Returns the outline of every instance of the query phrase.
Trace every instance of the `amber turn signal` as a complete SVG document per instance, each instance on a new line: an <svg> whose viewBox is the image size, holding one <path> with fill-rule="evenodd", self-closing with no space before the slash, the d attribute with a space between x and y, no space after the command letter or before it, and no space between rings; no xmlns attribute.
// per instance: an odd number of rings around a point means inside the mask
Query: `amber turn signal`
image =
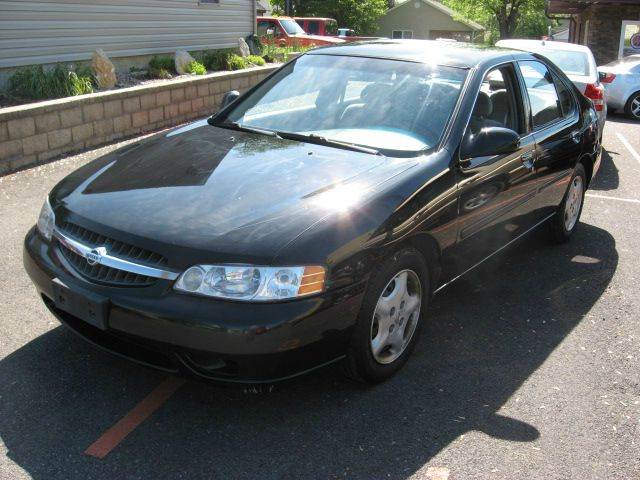
<svg viewBox="0 0 640 480"><path fill-rule="evenodd" d="M325 269L320 266L305 266L298 291L298 296L322 292L324 288L325 278Z"/></svg>

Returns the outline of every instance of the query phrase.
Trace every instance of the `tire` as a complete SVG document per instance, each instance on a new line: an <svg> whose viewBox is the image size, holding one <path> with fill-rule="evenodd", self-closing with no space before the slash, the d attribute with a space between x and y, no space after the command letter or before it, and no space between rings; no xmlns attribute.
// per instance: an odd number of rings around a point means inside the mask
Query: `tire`
<svg viewBox="0 0 640 480"><path fill-rule="evenodd" d="M556 215L552 218L551 227L552 240L556 243L565 243L569 240L577 228L584 203L584 197L586 189L586 173L582 163L578 163L571 178L569 185L562 201L558 208Z"/></svg>
<svg viewBox="0 0 640 480"><path fill-rule="evenodd" d="M635 120L640 120L640 91L632 94L625 105L624 110L627 116L628 116Z"/></svg>
<svg viewBox="0 0 640 480"><path fill-rule="evenodd" d="M350 378L370 384L379 383L393 376L406 362L414 348L420 333L430 293L429 270L424 258L418 251L412 248L406 248L396 252L374 270L371 275L353 334L345 363L345 373ZM406 295L402 295L402 278L406 278ZM387 338L382 332L389 332Z"/></svg>

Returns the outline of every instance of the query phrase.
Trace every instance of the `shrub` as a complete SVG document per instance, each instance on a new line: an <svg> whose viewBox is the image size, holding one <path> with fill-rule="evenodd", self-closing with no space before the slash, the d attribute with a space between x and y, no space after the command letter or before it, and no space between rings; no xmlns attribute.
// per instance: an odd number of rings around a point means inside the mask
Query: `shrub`
<svg viewBox="0 0 640 480"><path fill-rule="evenodd" d="M250 55L245 59L251 64L257 66L262 66L266 64L265 59L260 56L256 55Z"/></svg>
<svg viewBox="0 0 640 480"><path fill-rule="evenodd" d="M176 73L175 69L175 65L173 57L167 56L153 56L149 62L148 67L148 72L150 77L155 78L160 78L164 79L173 77L171 76Z"/></svg>
<svg viewBox="0 0 640 480"><path fill-rule="evenodd" d="M47 71L40 65L19 70L10 77L8 90L11 96L27 99L40 100L45 99L79 95L93 92L93 78L83 73L79 74L59 64Z"/></svg>
<svg viewBox="0 0 640 480"><path fill-rule="evenodd" d="M187 67L187 71L191 74L199 75L203 75L207 73L207 70L205 66L201 63L195 60L191 62L190 62Z"/></svg>
<svg viewBox="0 0 640 480"><path fill-rule="evenodd" d="M229 70L229 59L234 55L234 51L230 49L220 50L210 51L203 53L200 58L200 62L210 71L225 70Z"/></svg>
<svg viewBox="0 0 640 480"><path fill-rule="evenodd" d="M228 62L228 70L240 70L248 67L249 65L248 61L245 58L235 54L234 54L229 57Z"/></svg>
<svg viewBox="0 0 640 480"><path fill-rule="evenodd" d="M290 53L298 52L303 53L314 47L312 46L305 46L301 45L296 42L291 46L285 46L281 47L277 46L273 43L264 43L262 47L262 56L267 62L286 61Z"/></svg>
<svg viewBox="0 0 640 480"><path fill-rule="evenodd" d="M71 96L75 96L94 92L93 91L93 82L92 77L86 76L80 76L72 71L68 72L69 84Z"/></svg>

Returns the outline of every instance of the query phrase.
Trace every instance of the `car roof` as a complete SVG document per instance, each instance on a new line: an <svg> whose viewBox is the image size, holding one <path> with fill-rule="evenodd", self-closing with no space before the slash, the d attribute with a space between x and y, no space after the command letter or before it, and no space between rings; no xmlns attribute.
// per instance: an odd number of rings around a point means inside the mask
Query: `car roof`
<svg viewBox="0 0 640 480"><path fill-rule="evenodd" d="M323 47L312 50L307 53L313 55L328 55L357 56L401 60L469 68L481 65L488 62L493 63L497 61L510 61L516 59L530 59L534 58L531 54L523 51L491 47L461 42L445 42L434 40L375 40L362 42L349 42L339 45Z"/></svg>
<svg viewBox="0 0 640 480"><path fill-rule="evenodd" d="M328 17L301 17L295 16L297 17L293 17L293 19L298 20L307 20L314 21L312 20L325 21L335 21L335 19Z"/></svg>
<svg viewBox="0 0 640 480"><path fill-rule="evenodd" d="M512 39L501 40L496 43L497 46L511 48L521 50L528 50L532 49L538 51L543 49L567 51L573 51L585 53L592 55L591 51L587 46L564 42L544 40Z"/></svg>

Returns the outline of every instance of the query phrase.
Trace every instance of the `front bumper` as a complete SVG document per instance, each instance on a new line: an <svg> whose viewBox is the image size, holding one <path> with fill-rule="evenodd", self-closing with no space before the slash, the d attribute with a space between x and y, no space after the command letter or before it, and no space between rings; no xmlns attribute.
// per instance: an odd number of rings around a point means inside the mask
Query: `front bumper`
<svg viewBox="0 0 640 480"><path fill-rule="evenodd" d="M285 379L338 360L344 356L363 296L364 283L318 296L286 302L262 303L245 303L196 297L175 292L170 281L160 280L151 287L123 288L98 285L80 279L65 270L58 259L55 244L51 245L32 229L25 238L23 259L25 268L47 306L58 319L84 338L111 352L143 364L171 372L180 372L209 379L233 382L267 382ZM55 306L53 285L54 278L75 292L98 295L109 300L106 329L99 329Z"/></svg>

